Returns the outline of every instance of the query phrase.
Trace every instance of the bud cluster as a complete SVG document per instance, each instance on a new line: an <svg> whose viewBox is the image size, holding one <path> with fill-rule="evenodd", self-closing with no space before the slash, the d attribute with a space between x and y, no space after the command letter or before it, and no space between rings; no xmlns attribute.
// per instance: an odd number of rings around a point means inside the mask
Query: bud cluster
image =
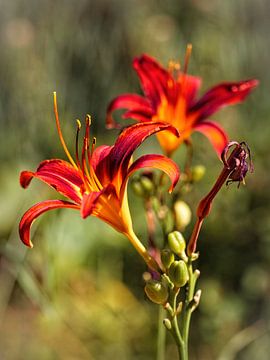
<svg viewBox="0 0 270 360"><path fill-rule="evenodd" d="M154 184L151 173L144 173L140 176L136 176L132 179L131 184L132 189L134 193L138 196L143 198L147 198L152 195L152 194L154 190Z"/></svg>
<svg viewBox="0 0 270 360"><path fill-rule="evenodd" d="M145 292L148 298L153 302L157 304L161 304L165 306L170 295L170 291L180 289L186 285L189 279L189 275L187 265L188 258L185 252L186 247L186 243L184 238L182 234L178 231L174 231L168 235L168 248L163 249L161 252L161 261L165 271L161 276L160 280L150 280L146 282L145 288Z"/></svg>

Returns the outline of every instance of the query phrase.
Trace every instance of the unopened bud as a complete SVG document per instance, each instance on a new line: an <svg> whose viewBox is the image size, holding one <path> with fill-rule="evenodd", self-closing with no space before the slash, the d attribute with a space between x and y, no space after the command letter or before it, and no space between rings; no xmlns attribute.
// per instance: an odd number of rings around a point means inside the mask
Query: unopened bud
<svg viewBox="0 0 270 360"><path fill-rule="evenodd" d="M163 249L161 252L161 259L162 263L166 269L168 269L173 261L174 261L174 255L170 249Z"/></svg>
<svg viewBox="0 0 270 360"><path fill-rule="evenodd" d="M172 329L172 325L170 320L167 318L166 317L163 321L163 323L167 330L171 330Z"/></svg>
<svg viewBox="0 0 270 360"><path fill-rule="evenodd" d="M168 274L170 279L174 284L174 285L178 287L182 287L186 284L189 279L189 276L186 264L183 260L178 260L180 261L174 261L171 265L168 271Z"/></svg>
<svg viewBox="0 0 270 360"><path fill-rule="evenodd" d="M143 197L144 195L144 190L142 185L140 181L134 179L131 183L131 187L134 192L137 196Z"/></svg>
<svg viewBox="0 0 270 360"><path fill-rule="evenodd" d="M181 231L183 231L188 224L190 223L192 215L190 208L184 201L178 200L174 205L174 211L175 215L176 227Z"/></svg>
<svg viewBox="0 0 270 360"><path fill-rule="evenodd" d="M186 243L183 236L180 232L176 231L172 231L168 236L168 243L170 248L175 254L179 255L183 253L185 251Z"/></svg>
<svg viewBox="0 0 270 360"><path fill-rule="evenodd" d="M150 178L146 176L142 176L140 179L140 181L144 190L144 191L146 194L150 194L153 190L154 186L153 187L153 183Z"/></svg>
<svg viewBox="0 0 270 360"><path fill-rule="evenodd" d="M198 165L194 166L191 170L192 175L192 179L194 182L198 182L202 179L205 174L206 170L204 166L202 165Z"/></svg>
<svg viewBox="0 0 270 360"><path fill-rule="evenodd" d="M165 304L168 298L168 290L166 285L165 284L155 280L151 280L147 282L144 289L146 294L151 301L157 304Z"/></svg>
<svg viewBox="0 0 270 360"><path fill-rule="evenodd" d="M132 183L131 181L131 186L135 194L141 197L146 197L150 195L151 195L152 192L154 187L152 180L148 177L143 175L140 177L136 176L138 177L133 178Z"/></svg>

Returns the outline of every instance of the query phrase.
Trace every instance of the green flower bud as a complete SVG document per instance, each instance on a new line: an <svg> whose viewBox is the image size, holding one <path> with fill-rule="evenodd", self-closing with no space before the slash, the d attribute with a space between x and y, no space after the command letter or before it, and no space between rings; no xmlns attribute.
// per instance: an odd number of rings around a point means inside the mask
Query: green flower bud
<svg viewBox="0 0 270 360"><path fill-rule="evenodd" d="M167 318L166 317L163 321L163 323L167 330L171 330L172 329L172 325L170 320Z"/></svg>
<svg viewBox="0 0 270 360"><path fill-rule="evenodd" d="M151 195L151 194L153 191L154 186L153 183L149 177L141 175L143 176L139 177L135 177L131 182L131 186L135 194L141 197L145 197Z"/></svg>
<svg viewBox="0 0 270 360"><path fill-rule="evenodd" d="M184 201L178 200L174 205L174 211L175 215L176 227L181 231L183 231L188 224L190 223L192 214L190 208Z"/></svg>
<svg viewBox="0 0 270 360"><path fill-rule="evenodd" d="M144 289L146 294L151 301L157 304L165 304L168 298L168 290L166 285L165 284L155 280L151 280L147 282Z"/></svg>
<svg viewBox="0 0 270 360"><path fill-rule="evenodd" d="M144 195L144 190L142 184L141 185L140 181L134 179L131 183L131 187L135 194L141 197L145 196Z"/></svg>
<svg viewBox="0 0 270 360"><path fill-rule="evenodd" d="M178 287L182 287L186 284L189 279L189 276L186 264L183 260L178 260L180 261L174 261L171 265L168 271L168 274L170 279L174 284L174 285Z"/></svg>
<svg viewBox="0 0 270 360"><path fill-rule="evenodd" d="M161 259L162 263L166 269L168 269L173 261L174 261L174 255L170 249L163 249L161 252Z"/></svg>
<svg viewBox="0 0 270 360"><path fill-rule="evenodd" d="M198 165L194 166L191 170L192 176L192 180L195 182L197 182L201 180L205 174L206 170L204 166L202 165Z"/></svg>
<svg viewBox="0 0 270 360"><path fill-rule="evenodd" d="M185 250L186 244L183 236L180 232L176 231L172 231L168 236L168 243L170 248L174 253L178 255L182 254Z"/></svg>
<svg viewBox="0 0 270 360"><path fill-rule="evenodd" d="M141 184L146 194L150 194L153 190L154 186L153 187L153 182L146 176L142 176L140 179Z"/></svg>

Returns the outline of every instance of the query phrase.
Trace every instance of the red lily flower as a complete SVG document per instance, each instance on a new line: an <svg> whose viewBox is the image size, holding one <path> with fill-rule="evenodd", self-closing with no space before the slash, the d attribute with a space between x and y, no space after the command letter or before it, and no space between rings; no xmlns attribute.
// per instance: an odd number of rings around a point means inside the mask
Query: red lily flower
<svg viewBox="0 0 270 360"><path fill-rule="evenodd" d="M131 118L141 122L152 122L159 121L169 123L179 130L180 137L176 138L169 132L165 131L156 135L165 154L169 155L178 148L180 144L189 139L193 131L199 131L209 139L219 156L228 142L228 138L225 132L217 123L208 120L209 117L223 106L235 104L243 101L253 88L257 86L258 80L251 80L236 82L226 82L218 84L209 90L200 98L196 99L197 94L201 84L201 79L198 77L187 75L187 66L191 51L191 44L187 49L184 69L181 73L179 64L171 63L168 71L164 68L154 59L146 55L134 59L133 66L139 77L145 97L135 94L124 94L114 99L110 104L108 108L107 119L107 127L113 127L117 126L112 117L112 112L117 109L123 108L128 110L122 116L124 119Z"/></svg>
<svg viewBox="0 0 270 360"><path fill-rule="evenodd" d="M33 206L23 215L19 227L20 239L28 246L33 247L30 238L30 228L34 220L43 213L49 210L59 208L71 208L80 210L82 218L93 215L108 223L118 231L126 235L149 266L156 267L155 263L139 240L133 232L127 197L127 182L130 175L135 171L144 167L156 168L165 172L171 179L171 191L179 179L179 169L175 163L162 155L144 155L132 163L131 158L134 151L146 138L153 134L166 129L177 136L177 130L168 124L160 123L141 123L125 129L121 133L113 146L100 146L95 149L95 137L90 146L90 116L86 116L86 128L82 146L81 158L79 158L79 148L78 144L81 125L78 120L76 140L76 161L74 161L67 148L61 132L56 101L56 95L54 95L54 103L56 122L61 142L70 162L58 159L46 160L40 163L36 172L22 171L20 178L21 186L26 189L33 177L38 178L57 190L61 194L71 201L57 200L49 200L41 202Z"/></svg>

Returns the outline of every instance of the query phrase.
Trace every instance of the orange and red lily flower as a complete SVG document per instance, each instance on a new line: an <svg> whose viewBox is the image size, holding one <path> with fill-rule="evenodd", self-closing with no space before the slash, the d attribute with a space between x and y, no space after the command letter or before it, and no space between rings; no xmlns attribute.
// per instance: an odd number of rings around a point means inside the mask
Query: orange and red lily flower
<svg viewBox="0 0 270 360"><path fill-rule="evenodd" d="M47 211L58 208L71 208L79 210L83 219L91 215L98 217L109 224L118 231L126 235L149 266L155 267L155 263L134 233L127 200L127 182L129 177L134 171L146 167L156 168L165 172L172 182L170 190L175 186L179 178L179 170L176 164L171 160L162 155L144 155L132 163L131 158L136 148L149 136L165 129L178 136L177 130L168 124L160 123L141 123L125 129L121 133L113 146L100 146L95 149L95 137L90 145L90 117L86 116L86 128L80 158L78 142L81 125L78 120L76 140L76 161L72 158L65 144L60 127L55 95L54 101L57 127L63 147L70 161L56 159L46 160L40 163L36 172L22 171L19 181L24 189L28 186L33 177L38 178L57 190L61 194L65 196L69 201L59 200L49 200L38 203L29 209L23 216L20 222L19 231L22 241L28 246L33 247L30 237L30 228L33 222L38 216Z"/></svg>
<svg viewBox="0 0 270 360"><path fill-rule="evenodd" d="M191 50L191 46L188 46L186 56L184 70L180 71L180 64L170 63L168 71L164 68L154 59L147 55L143 55L133 60L133 66L139 77L145 97L135 94L124 94L115 98L108 107L107 122L107 127L116 127L117 125L112 117L112 112L117 109L128 109L122 116L124 119L131 118L136 120L142 123L159 121L169 123L178 129L180 137L176 138L169 132L165 131L156 135L165 154L169 155L178 148L180 144L189 139L193 132L197 131L203 134L209 139L219 156L228 142L228 138L225 132L217 123L207 120L211 115L219 110L223 106L235 104L243 101L253 88L258 84L258 80L251 80L236 82L227 82L221 83L213 87L204 94L201 98L197 99L197 94L201 84L201 79L198 77L187 75L187 65Z"/></svg>

